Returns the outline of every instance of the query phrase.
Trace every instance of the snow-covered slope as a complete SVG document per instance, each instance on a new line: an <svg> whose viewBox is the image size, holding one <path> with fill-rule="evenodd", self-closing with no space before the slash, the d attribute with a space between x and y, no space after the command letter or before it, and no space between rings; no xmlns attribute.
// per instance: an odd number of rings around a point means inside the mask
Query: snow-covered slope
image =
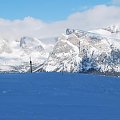
<svg viewBox="0 0 120 120"><path fill-rule="evenodd" d="M90 71L109 72L120 72L120 38L116 36L118 36L120 35L119 30L118 28L111 27L110 29L109 27L105 29L94 30L89 32L78 30L73 30L67 29L65 34L60 37L59 37L58 41L55 46L53 50L49 56L47 60L42 67L43 67L43 71L54 71L61 72L59 71L76 72L85 72Z"/></svg>
<svg viewBox="0 0 120 120"><path fill-rule="evenodd" d="M33 38L26 36L19 38L16 40L3 39L2 37L0 40L0 72L25 72L29 71L29 62L31 57L33 64L33 69L35 68L44 62L48 57L49 53L49 49L53 50L52 49L53 47L50 43L48 44L43 43L42 41L36 38Z"/></svg>
<svg viewBox="0 0 120 120"><path fill-rule="evenodd" d="M43 38L45 39L33 38L28 36L24 36L20 37L17 39L12 39L0 37L0 72L26 72L30 70L29 63L31 57L33 64L33 70L36 71L54 71L61 72L59 71L74 72L94 72L108 72L112 73L116 72L120 72L120 25L112 25L105 28L98 29L96 30L86 31L71 29L66 29L66 33L57 38Z"/></svg>
<svg viewBox="0 0 120 120"><path fill-rule="evenodd" d="M120 38L120 25L112 25L101 29L93 30L90 32L101 34L99 35L104 35L110 37L116 38Z"/></svg>

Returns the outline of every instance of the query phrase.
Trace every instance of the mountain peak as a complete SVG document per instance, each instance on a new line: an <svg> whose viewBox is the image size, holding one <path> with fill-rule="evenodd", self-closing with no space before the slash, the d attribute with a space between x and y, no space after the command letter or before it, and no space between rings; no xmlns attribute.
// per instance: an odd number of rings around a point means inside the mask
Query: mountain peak
<svg viewBox="0 0 120 120"><path fill-rule="evenodd" d="M103 28L103 29L108 31L112 33L120 33L120 25L118 24L114 25L112 25L105 28Z"/></svg>
<svg viewBox="0 0 120 120"><path fill-rule="evenodd" d="M59 71L74 72L80 72L87 71L85 72L92 70L102 72L111 72L115 71L116 72L120 72L120 65L119 67L120 60L120 44L119 46L120 41L115 38L113 38L100 34L91 31L89 32L80 30L70 29L66 29L66 38L65 35L60 37L58 42L57 43L54 47L53 51L50 55L47 60L42 67L44 71L54 71L61 72ZM113 27L110 28L113 29L118 30Z"/></svg>

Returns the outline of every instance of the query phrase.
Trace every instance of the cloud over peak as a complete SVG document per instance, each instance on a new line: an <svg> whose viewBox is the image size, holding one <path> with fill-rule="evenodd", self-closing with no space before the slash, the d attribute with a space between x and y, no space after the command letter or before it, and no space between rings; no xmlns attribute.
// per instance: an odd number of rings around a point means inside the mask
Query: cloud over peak
<svg viewBox="0 0 120 120"><path fill-rule="evenodd" d="M66 20L58 21L50 23L47 23L41 20L35 18L29 17L25 17L24 19L20 20L19 19L13 20L8 20L1 18L0 21L0 36L5 37L3 38L7 37L11 38L11 39L20 37L21 36L26 36L39 37L39 38L56 36L60 35L66 28L73 28L87 30L99 28L113 24L119 24L120 18L119 13L120 15L120 7L103 5L99 5L81 12L76 12L69 16L68 17ZM114 3L114 0L113 1Z"/></svg>

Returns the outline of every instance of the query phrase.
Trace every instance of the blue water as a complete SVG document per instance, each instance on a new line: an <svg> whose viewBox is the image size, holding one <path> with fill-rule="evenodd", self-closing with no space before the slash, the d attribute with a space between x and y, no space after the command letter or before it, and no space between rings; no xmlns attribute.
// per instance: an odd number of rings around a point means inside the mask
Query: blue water
<svg viewBox="0 0 120 120"><path fill-rule="evenodd" d="M32 74L0 74L0 120L120 120L120 78L91 75L80 74L60 73L36 73Z"/></svg>

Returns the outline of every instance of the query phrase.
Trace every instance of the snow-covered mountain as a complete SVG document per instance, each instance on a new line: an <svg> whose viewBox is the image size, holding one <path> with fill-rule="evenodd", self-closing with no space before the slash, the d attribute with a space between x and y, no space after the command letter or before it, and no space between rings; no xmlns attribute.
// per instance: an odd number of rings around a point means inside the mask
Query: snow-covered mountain
<svg viewBox="0 0 120 120"><path fill-rule="evenodd" d="M60 37L59 38L53 50L50 54L48 58L45 62L43 66L41 66L43 71L54 71L61 72L59 71L76 72L86 72L90 71L109 72L120 72L120 26L112 26L105 28L91 31L87 32L88 31L75 30L71 29L73 30L68 29L66 30L66 34L64 34Z"/></svg>
<svg viewBox="0 0 120 120"><path fill-rule="evenodd" d="M120 25L114 25L103 28L89 31L85 31L73 29L66 29L66 33L57 38L47 38L43 39L35 38L27 36L23 36L13 40L9 39L10 38L5 39L2 37L0 37L0 72L28 72L30 68L29 62L31 57L31 59L33 64L33 70L36 71L45 71L50 72L54 71L59 72L63 71L70 72L88 72L95 71L102 72L115 73L113 72L119 73L120 71Z"/></svg>
<svg viewBox="0 0 120 120"><path fill-rule="evenodd" d="M53 42L51 46L51 43L49 43L47 44L43 42L45 40L43 39L41 40L39 39L26 36L24 36L14 40L5 39L1 38L0 41L0 72L25 72L29 71L30 67L29 68L29 63L30 59L32 60L33 64L33 69L40 65L41 64L48 58L50 50L52 50L54 45Z"/></svg>

